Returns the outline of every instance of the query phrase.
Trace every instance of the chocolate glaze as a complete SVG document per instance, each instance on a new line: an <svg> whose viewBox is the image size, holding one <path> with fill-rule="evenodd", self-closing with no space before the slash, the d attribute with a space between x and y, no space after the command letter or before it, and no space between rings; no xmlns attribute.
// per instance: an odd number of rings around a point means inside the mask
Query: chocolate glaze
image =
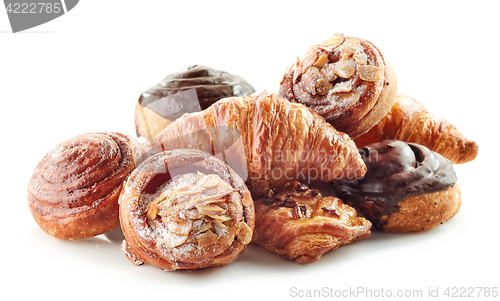
<svg viewBox="0 0 500 301"><path fill-rule="evenodd" d="M355 208L368 219L376 224L382 215L389 215L399 211L399 203L410 196L426 194L446 190L455 185L456 177L451 161L421 145L399 141L382 141L363 147L359 151L367 167L367 172L363 178L351 181L339 180L332 183L333 188L338 197Z"/></svg>
<svg viewBox="0 0 500 301"><path fill-rule="evenodd" d="M142 93L138 101L143 106L147 106L164 118L169 119L175 119L186 113L196 112L207 108L212 104L222 98L234 96L240 97L248 95L255 92L254 88L246 81L239 76L231 74L227 72L214 69L210 67L202 65L195 65L189 67L187 71L178 72L167 76L158 84ZM167 105L153 106L152 104L160 99ZM196 95L188 93L178 93L195 88Z"/></svg>

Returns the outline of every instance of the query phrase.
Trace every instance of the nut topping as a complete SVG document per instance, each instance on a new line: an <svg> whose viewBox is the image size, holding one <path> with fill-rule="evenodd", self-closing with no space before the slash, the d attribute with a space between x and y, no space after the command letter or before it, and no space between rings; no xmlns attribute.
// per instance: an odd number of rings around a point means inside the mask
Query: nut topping
<svg viewBox="0 0 500 301"><path fill-rule="evenodd" d="M347 59L352 55L357 52L361 52L362 48L359 40L351 38L349 38L345 40L343 44L339 47L341 52L342 58L346 58Z"/></svg>
<svg viewBox="0 0 500 301"><path fill-rule="evenodd" d="M302 206L297 206L293 208L292 213L292 214L295 219L299 219L307 217L307 207L304 205L300 205Z"/></svg>
<svg viewBox="0 0 500 301"><path fill-rule="evenodd" d="M367 63L367 55L363 52L356 52L353 56L354 60L360 64L362 65L366 65Z"/></svg>
<svg viewBox="0 0 500 301"><path fill-rule="evenodd" d="M218 238L217 234L213 233L211 230L207 230L207 231L200 234L196 236L196 237L198 244L199 247L204 247L204 246L212 244L217 243L218 239Z"/></svg>
<svg viewBox="0 0 500 301"><path fill-rule="evenodd" d="M359 67L359 70L360 78L366 81L368 81L373 82L378 81L382 78L383 74L382 73L382 69L378 67L370 65L364 65Z"/></svg>
<svg viewBox="0 0 500 301"><path fill-rule="evenodd" d="M237 231L236 236L237 237L239 242L243 244L249 244L252 238L252 229L243 221L239 223Z"/></svg>
<svg viewBox="0 0 500 301"><path fill-rule="evenodd" d="M341 217L340 216L335 208L334 208L321 207L321 210L337 218Z"/></svg>
<svg viewBox="0 0 500 301"><path fill-rule="evenodd" d="M160 222L164 225L163 236L163 244L167 247L173 248L189 244L201 248L218 242L219 239L224 239L230 225L223 223L232 220L227 202L235 198L237 194L235 189L217 175L197 172L175 177L162 188L162 192L152 201L145 212L148 220L155 223ZM248 192L241 200L243 206L244 200L250 206L252 199ZM231 227L242 227L237 224ZM156 220L159 215L160 219Z"/></svg>
<svg viewBox="0 0 500 301"><path fill-rule="evenodd" d="M150 220L154 220L156 218L158 210L157 204L156 202L152 202L147 211L147 218Z"/></svg>
<svg viewBox="0 0 500 301"><path fill-rule="evenodd" d="M329 55L323 54L322 56L318 58L316 62L312 65L314 67L321 68L325 66L325 65L329 63L328 56Z"/></svg>
<svg viewBox="0 0 500 301"><path fill-rule="evenodd" d="M166 230L163 237L164 239L164 244L167 246L172 248L175 247L179 246L185 243L188 238L188 235L181 235L177 234L167 231Z"/></svg>
<svg viewBox="0 0 500 301"><path fill-rule="evenodd" d="M338 76L335 72L335 65L333 64L327 64L327 65L323 67L320 71L322 79L328 82L331 82L335 80Z"/></svg>
<svg viewBox="0 0 500 301"><path fill-rule="evenodd" d="M329 38L325 39L320 45L320 46L327 47L331 47L333 48L339 45L343 42L344 42L344 36L341 34L334 34Z"/></svg>
<svg viewBox="0 0 500 301"><path fill-rule="evenodd" d="M322 79L321 78L318 82L318 83L316 86L316 91L318 95L327 95L329 91L333 88L333 85L329 82Z"/></svg>
<svg viewBox="0 0 500 301"><path fill-rule="evenodd" d="M341 60L334 64L335 69L335 73L339 76L343 78L349 78L353 75L356 70L356 66L354 61L352 60L341 59Z"/></svg>

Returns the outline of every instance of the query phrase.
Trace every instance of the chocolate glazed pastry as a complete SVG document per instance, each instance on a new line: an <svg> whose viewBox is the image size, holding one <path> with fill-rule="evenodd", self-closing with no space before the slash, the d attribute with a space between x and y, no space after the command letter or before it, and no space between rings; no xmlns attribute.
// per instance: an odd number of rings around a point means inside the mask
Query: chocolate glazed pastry
<svg viewBox="0 0 500 301"><path fill-rule="evenodd" d="M187 71L178 72L167 76L161 82L142 93L135 107L135 127L137 136L151 139L173 121L181 116L185 113L197 112L205 109L217 101L223 98L235 96L239 97L248 95L255 92L254 88L246 81L242 77L218 70L202 65L195 65L189 67Z"/></svg>
<svg viewBox="0 0 500 301"><path fill-rule="evenodd" d="M86 238L101 234L119 227L118 200L124 182L131 172L146 156L141 144L132 137L118 133L90 133L75 137L60 144L46 154L36 167L30 180L27 193L28 205L35 220L43 230L53 236L63 239L75 239Z"/></svg>
<svg viewBox="0 0 500 301"><path fill-rule="evenodd" d="M241 178L222 161L205 152L197 150L174 150L160 153L147 159L130 176L120 197L120 220L125 239L121 247L127 257L136 265L147 262L162 270L195 269L228 264L236 259L250 243L255 223L254 205L250 193Z"/></svg>
<svg viewBox="0 0 500 301"><path fill-rule="evenodd" d="M386 59L375 45L363 39L352 37L345 37L341 34L336 34L320 44L310 47L302 60L299 59L283 77L280 84L279 95L293 102L304 104L317 112L329 122L338 130L347 134L354 139L367 131L379 121L390 109L394 102L397 89L396 75Z"/></svg>
<svg viewBox="0 0 500 301"><path fill-rule="evenodd" d="M339 180L332 182L335 193L346 203L356 208L359 214L370 220L376 227L382 230L392 232L405 232L426 230L441 224L452 217L458 212L461 202L461 196L459 188L456 183L457 179L451 161L421 145L399 141L382 141L361 148L360 152L367 167L367 172L363 178L352 181Z"/></svg>
<svg viewBox="0 0 500 301"><path fill-rule="evenodd" d="M318 190L310 189L304 184L297 181L290 181L276 193L273 192L255 202L256 220L256 225L252 242L260 245L288 259L294 260L299 264L306 264L315 262L325 253L359 239L369 238L371 234L371 223L367 220L357 216L355 209L345 204L339 199L335 197L324 197Z"/></svg>

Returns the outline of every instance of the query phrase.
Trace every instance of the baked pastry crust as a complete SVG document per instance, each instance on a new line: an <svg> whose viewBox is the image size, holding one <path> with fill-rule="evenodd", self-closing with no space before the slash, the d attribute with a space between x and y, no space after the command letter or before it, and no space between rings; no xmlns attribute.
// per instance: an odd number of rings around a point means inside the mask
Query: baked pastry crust
<svg viewBox="0 0 500 301"><path fill-rule="evenodd" d="M150 140L151 139L160 132L173 122L173 119L168 119L163 117L148 107L143 106L138 102L135 107L134 126L135 132L138 137L143 137Z"/></svg>
<svg viewBox="0 0 500 301"><path fill-rule="evenodd" d="M145 153L141 145L132 137L118 133L91 133L75 137L60 144L46 154L36 167L28 185L27 196L28 204L33 217L39 226L46 232L55 237L63 239L77 239L86 238L101 234L119 227L118 199L123 183L135 167L143 160Z"/></svg>
<svg viewBox="0 0 500 301"><path fill-rule="evenodd" d="M367 145L384 140L399 140L421 144L451 160L455 164L462 164L473 160L476 158L479 148L476 142L467 138L462 134L448 121L433 115L420 103L406 94L399 92L396 101L391 109L383 119L366 133L354 140L359 148Z"/></svg>
<svg viewBox="0 0 500 301"><path fill-rule="evenodd" d="M394 102L397 89L397 80L394 71L380 50L370 42L363 39L352 37L345 37L341 34L336 34L320 44L310 47L302 60L298 59L296 63L285 74L281 80L279 94L288 100L306 105L320 114L338 130L347 133L351 138L355 138L366 132L380 120L390 109Z"/></svg>
<svg viewBox="0 0 500 301"><path fill-rule="evenodd" d="M399 141L382 141L364 147L360 149L368 169L365 178L353 181L333 181L332 185L336 195L346 203L355 208L360 215L371 221L376 228L390 232L409 232L426 230L439 225L451 218L458 212L461 202L461 196L455 173L451 161L421 145Z"/></svg>
<svg viewBox="0 0 500 301"><path fill-rule="evenodd" d="M255 215L254 206L250 193L241 178L223 162L207 153L197 150L181 150L164 151L149 158L132 173L126 183L120 198L120 220L125 239L121 247L127 257L136 265L146 262L163 270L196 269L224 265L234 261L245 249L250 242L255 224Z"/></svg>
<svg viewBox="0 0 500 301"><path fill-rule="evenodd" d="M299 264L306 264L315 262L325 253L336 249L340 246L347 244L359 239L369 238L371 234L371 223L366 219L358 217L355 209L345 204L339 199L335 197L325 197L317 190L312 190L297 181L290 181L277 194L272 193L255 202L256 212L256 226L252 242L260 245L288 259L294 260Z"/></svg>
<svg viewBox="0 0 500 301"><path fill-rule="evenodd" d="M381 217L382 223L381 230L389 232L410 232L423 231L437 226L447 221L457 214L461 205L461 195L459 185L455 184L456 185L446 190L422 195L410 196L398 204L399 208L399 212L395 212L389 216L386 215Z"/></svg>
<svg viewBox="0 0 500 301"><path fill-rule="evenodd" d="M164 150L181 148L198 149L211 153L224 159L245 181L255 198L266 194L270 187L279 187L291 180L318 181L329 182L335 179L343 178L354 179L364 175L366 168L354 143L349 136L338 131L315 112L300 104L290 102L273 93L261 92L245 97L236 97L223 99L201 112L184 115L155 137L153 142L146 145L149 153L157 153Z"/></svg>

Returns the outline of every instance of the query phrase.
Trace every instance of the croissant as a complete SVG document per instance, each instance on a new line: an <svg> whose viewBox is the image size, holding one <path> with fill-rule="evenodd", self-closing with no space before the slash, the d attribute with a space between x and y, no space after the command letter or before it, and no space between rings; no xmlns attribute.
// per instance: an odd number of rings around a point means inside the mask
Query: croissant
<svg viewBox="0 0 500 301"><path fill-rule="evenodd" d="M46 154L36 167L29 182L27 194L28 204L34 219L44 231L55 237L63 239L77 239L86 238L101 234L119 227L118 199L124 182L130 173L144 158L146 154L141 144L132 137L118 133L90 133L75 137L59 144Z"/></svg>
<svg viewBox="0 0 500 301"><path fill-rule="evenodd" d="M435 116L428 112L424 106L414 99L403 93L398 93L397 100L387 115L376 125L365 134L359 137L354 140L358 147L360 148L373 143L385 140L398 140L420 144L440 154L456 164L466 163L475 159L479 148L476 142L465 137L448 121L442 118Z"/></svg>
<svg viewBox="0 0 500 301"><path fill-rule="evenodd" d="M245 249L251 240L255 219L254 205L249 191L240 177L224 163L210 154L197 150L173 150L160 153L147 159L130 175L120 196L120 220L125 239L122 243L121 247L126 256L137 265L147 262L163 270L194 269L225 265L235 260Z"/></svg>
<svg viewBox="0 0 500 301"><path fill-rule="evenodd" d="M272 93L262 92L247 96L227 98L219 101L203 111L184 115L175 121L153 139L152 143L147 144L148 153L153 154L164 150L181 148L198 149L218 156L230 165L246 182L254 197L262 196L272 187L279 187L291 180L319 181L326 182L341 178L354 179L364 175L366 168L354 143L348 135L338 131L315 112L300 104L292 103Z"/></svg>
<svg viewBox="0 0 500 301"><path fill-rule="evenodd" d="M281 80L279 94L290 101L301 103L311 108L320 114L338 130L347 133L351 138L355 138L366 132L380 120L390 109L394 102L397 89L396 75L386 59L378 48L370 42L363 39L352 37L345 37L341 34L336 34L320 44L310 47L302 60L298 59L296 63L286 72Z"/></svg>
<svg viewBox="0 0 500 301"><path fill-rule="evenodd" d="M294 260L300 264L305 264L315 262L325 253L336 249L340 246L347 244L359 239L369 238L371 234L371 222L361 217L357 217L356 210L335 197L323 197L318 190L310 189L304 184L297 181L290 181L277 192L265 196L255 202L256 220L256 225L252 242L260 245L288 259Z"/></svg>

